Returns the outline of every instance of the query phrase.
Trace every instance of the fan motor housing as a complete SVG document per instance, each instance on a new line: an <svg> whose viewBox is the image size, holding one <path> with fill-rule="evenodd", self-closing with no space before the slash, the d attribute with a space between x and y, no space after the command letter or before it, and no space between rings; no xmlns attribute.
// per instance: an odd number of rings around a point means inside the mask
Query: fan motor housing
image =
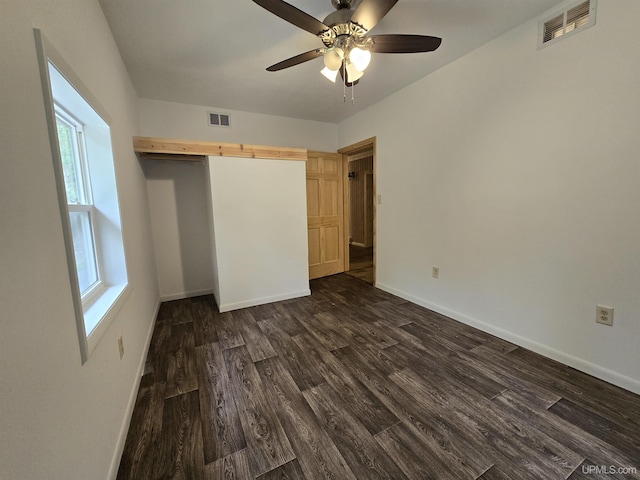
<svg viewBox="0 0 640 480"><path fill-rule="evenodd" d="M338 10L343 9L351 9L354 0L332 0L332 3L334 7Z"/></svg>
<svg viewBox="0 0 640 480"><path fill-rule="evenodd" d="M362 37L368 32L362 27L352 22L351 19L353 12L350 7L352 2L347 2L350 6L341 8L329 14L323 21L325 25L329 26L331 30L324 32L319 36L325 44L327 47L332 47L336 38L344 35L349 36ZM336 4L338 0L333 0L333 3Z"/></svg>

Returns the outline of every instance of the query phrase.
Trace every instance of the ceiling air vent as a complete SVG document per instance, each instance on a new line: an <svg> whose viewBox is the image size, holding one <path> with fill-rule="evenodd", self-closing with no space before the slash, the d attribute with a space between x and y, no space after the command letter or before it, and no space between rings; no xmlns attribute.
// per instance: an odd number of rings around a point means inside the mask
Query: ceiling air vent
<svg viewBox="0 0 640 480"><path fill-rule="evenodd" d="M227 114L208 112L209 122L209 126L226 127L230 127L230 116Z"/></svg>
<svg viewBox="0 0 640 480"><path fill-rule="evenodd" d="M595 24L596 10L596 6L597 0L587 0L572 4L568 8L561 12L557 12L541 21L539 25L538 44L538 49L556 42L578 31L582 31Z"/></svg>

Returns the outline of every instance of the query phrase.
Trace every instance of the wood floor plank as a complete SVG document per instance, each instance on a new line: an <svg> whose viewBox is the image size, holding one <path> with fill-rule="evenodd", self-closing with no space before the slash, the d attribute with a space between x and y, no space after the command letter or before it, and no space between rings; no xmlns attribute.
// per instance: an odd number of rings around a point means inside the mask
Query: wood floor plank
<svg viewBox="0 0 640 480"><path fill-rule="evenodd" d="M536 372L541 380L553 378L553 385L564 398L592 411L596 410L600 415L621 426L632 423L640 427L640 404L637 400L637 395L610 384L605 383L591 376L522 348L518 348L508 354L508 358L528 366L531 373ZM601 408L605 405L613 404L613 408Z"/></svg>
<svg viewBox="0 0 640 480"><path fill-rule="evenodd" d="M148 386L141 386L137 396L135 405L117 476L117 480L134 480L144 478L152 478L154 461L154 453L162 427L164 400L164 383L155 383Z"/></svg>
<svg viewBox="0 0 640 480"><path fill-rule="evenodd" d="M481 476L477 477L477 480L512 480L512 477L502 472L498 465L493 465L491 468L484 472Z"/></svg>
<svg viewBox="0 0 640 480"><path fill-rule="evenodd" d="M521 421L498 411L490 401L480 396L468 396L463 389L452 384L443 385L439 382L433 382L427 377L422 377L408 369L391 375L392 379L415 397L417 396L429 398L435 403L440 405L449 412L467 420L479 432L484 435L488 444L505 455L520 468L533 476L552 478L566 478L583 459L580 455ZM452 396L456 399L455 403L448 401ZM507 443L503 441L505 437L511 440Z"/></svg>
<svg viewBox="0 0 640 480"><path fill-rule="evenodd" d="M350 374L348 370L329 352L324 352L319 344L314 344L315 340L309 334L294 336L293 340L305 351L310 353L310 358L314 359L314 364L322 364L324 377L341 399L346 408L371 434L375 434L399 422L398 418L370 391L358 380Z"/></svg>
<svg viewBox="0 0 640 480"><path fill-rule="evenodd" d="M294 336L299 334L306 333L306 328L298 322L296 317L283 302L275 303L275 310L276 312L271 318L275 319L280 329L290 336Z"/></svg>
<svg viewBox="0 0 640 480"><path fill-rule="evenodd" d="M168 302L163 302L159 311L158 317L159 321L163 321L175 325L192 322L193 318L192 305L191 299L181 299Z"/></svg>
<svg viewBox="0 0 640 480"><path fill-rule="evenodd" d="M216 307L209 302L203 301L193 303L192 307L193 311L193 325L195 341L195 346L200 346L205 344L218 342L218 336L216 326L215 318L218 314L215 310Z"/></svg>
<svg viewBox="0 0 640 480"><path fill-rule="evenodd" d="M277 355L273 347L264 333L259 327L257 322L249 310L245 309L234 313L234 319L239 322L239 328L247 349L253 361L255 362Z"/></svg>
<svg viewBox="0 0 640 480"><path fill-rule="evenodd" d="M369 368L367 362L360 357L349 356L349 362L342 363L371 390L396 416L402 420L402 424L422 439L424 455L430 454L447 465L452 476L458 475L464 478L473 478L475 474L484 471L492 465L492 461L485 450L483 437L472 439L467 435L468 425L450 422L436 406L421 398L416 400L394 382L390 381L377 370ZM340 358L346 349L342 349L331 353Z"/></svg>
<svg viewBox="0 0 640 480"><path fill-rule="evenodd" d="M184 394L164 400L164 407L161 436L156 446L154 458L154 472L151 478L197 478L200 474L204 461L202 446L202 435L197 391Z"/></svg>
<svg viewBox="0 0 640 480"><path fill-rule="evenodd" d="M383 479L394 480L407 479L406 475L402 472L363 426L340 407L342 403L338 396L327 383L302 392L305 398L319 419L323 427L336 445L357 478L364 479Z"/></svg>
<svg viewBox="0 0 640 480"><path fill-rule="evenodd" d="M463 367L458 362L440 362L436 359L428 356L424 353L419 351L412 351L403 345L400 344L384 349L384 353L409 368L411 368L415 371L427 371L444 381L448 380L452 381L456 381L477 392L486 398L491 399L508 388L504 385L479 372Z"/></svg>
<svg viewBox="0 0 640 480"><path fill-rule="evenodd" d="M325 380L318 370L308 359L302 350L293 342L291 338L281 327L281 323L279 318L275 317L270 319L259 322L260 328L273 346L278 352L281 359L287 363L288 367L295 382L302 391L325 382Z"/></svg>
<svg viewBox="0 0 640 480"><path fill-rule="evenodd" d="M202 480L244 480L253 478L250 471L248 456L248 451L245 447L245 449L238 451L217 460L204 466L202 472Z"/></svg>
<svg viewBox="0 0 640 480"><path fill-rule="evenodd" d="M408 478L413 480L449 478L476 478L478 473L469 468L464 473L458 470L459 465L453 465L450 461L456 458L452 455L449 462L443 462L440 458L433 454L428 444L423 443L420 436L415 433L411 428L402 424L397 424L376 435L375 438L385 451L401 469Z"/></svg>
<svg viewBox="0 0 640 480"><path fill-rule="evenodd" d="M320 313L300 318L299 321L313 336L329 350L331 350L347 346L349 345L349 338L337 327L338 321L330 312L322 312Z"/></svg>
<svg viewBox="0 0 640 480"><path fill-rule="evenodd" d="M300 467L298 460L295 459L279 467L256 478L256 480L306 480L306 478Z"/></svg>
<svg viewBox="0 0 640 480"><path fill-rule="evenodd" d="M386 300L369 305L368 304L365 308L378 318L379 323L383 323L383 324L397 327L412 323L413 319L403 313L398 307L398 305Z"/></svg>
<svg viewBox="0 0 640 480"><path fill-rule="evenodd" d="M350 344L358 344L366 347L382 349L397 344L397 341L385 333L384 329L380 328L373 323L365 322L358 322L361 318L355 319L351 318L349 323L345 322L342 328L347 332L348 332L351 338Z"/></svg>
<svg viewBox="0 0 640 480"><path fill-rule="evenodd" d="M441 327L438 327L433 330L425 328L421 325L415 323L412 323L399 327L425 342L431 342L436 341L453 351L464 350L469 350L481 344L481 342L459 333L448 331Z"/></svg>
<svg viewBox="0 0 640 480"><path fill-rule="evenodd" d="M508 359L504 354L484 345L481 345L467 352L458 352L455 357L466 367L478 370L526 398L530 405L535 405L545 410L558 401L561 396L527 377L523 375L521 370Z"/></svg>
<svg viewBox="0 0 640 480"><path fill-rule="evenodd" d="M252 475L257 476L274 469L294 459L295 455L285 432L266 396L258 373L245 346L241 346L232 349L224 350L223 355L242 426L249 450L249 462Z"/></svg>
<svg viewBox="0 0 640 480"><path fill-rule="evenodd" d="M166 368L167 368L165 397L168 398L192 391L197 390L198 386L197 371L195 357L195 348L189 347L180 349L166 353Z"/></svg>
<svg viewBox="0 0 640 480"><path fill-rule="evenodd" d="M170 336L167 341L165 353L168 352L172 352L182 348L195 348L195 340L192 321L188 323L182 323L171 326L171 331Z"/></svg>
<svg viewBox="0 0 640 480"><path fill-rule="evenodd" d="M512 343L494 336L486 334L484 335L489 338L480 339L482 338L471 335L472 338L478 338L482 343L477 347L483 346L484 348L492 350L498 353L505 354L509 353L520 347ZM466 332L465 335L470 336Z"/></svg>
<svg viewBox="0 0 640 480"><path fill-rule="evenodd" d="M256 321L264 320L270 318L275 314L279 312L275 308L275 303L267 303L269 304L264 304L256 306L251 307L247 309L252 315Z"/></svg>
<svg viewBox="0 0 640 480"><path fill-rule="evenodd" d="M563 398L550 407L549 411L585 431L609 444L626 456L630 458L640 459L640 428L633 424L621 425L611 421L583 407Z"/></svg>
<svg viewBox="0 0 640 480"><path fill-rule="evenodd" d="M398 401L402 401L414 404L420 412L417 416L420 420L417 427L428 433L432 431L438 434L433 437L440 444L449 444L459 452L460 458L473 461L476 468L480 471L485 470L493 464L500 463L507 467L506 473L510 478L527 479L537 479L542 478L537 468L532 470L527 456L520 453L506 442L504 449L491 438L497 436L473 418L457 411L448 405L454 401L440 396L439 392L430 392L426 395L420 390L425 387L417 383L411 378L403 377L401 372L389 376L391 380L401 388L405 398L398 397ZM464 440L462 446L459 445L460 440ZM411 406L407 409L411 411ZM425 426L420 425L424 422Z"/></svg>
<svg viewBox="0 0 640 480"><path fill-rule="evenodd" d="M288 370L279 359L275 357L256 363L256 367L267 390L267 394L271 404L280 406L276 412L290 440L295 453L307 479L322 479L331 478L349 480L356 480L353 474L335 445L323 429L295 383Z"/></svg>
<svg viewBox="0 0 640 480"><path fill-rule="evenodd" d="M225 312L216 317L216 331L217 329L219 343L222 350L229 349L244 345L244 340L240 332L238 323L234 321L233 312Z"/></svg>
<svg viewBox="0 0 640 480"><path fill-rule="evenodd" d="M386 351L373 348L356 348L348 346L343 348L332 350L333 355L340 360L342 364L347 366L351 363L355 362L359 362L367 371L380 372L387 375L403 369L405 365L400 366L384 353Z"/></svg>
<svg viewBox="0 0 640 480"><path fill-rule="evenodd" d="M154 360L164 355L167 350L169 338L171 337L171 324L164 322L157 322L154 329L147 356L147 360Z"/></svg>
<svg viewBox="0 0 640 480"><path fill-rule="evenodd" d="M203 446L205 463L217 461L244 449L247 445L224 361L221 350L218 343L196 347L196 354L199 389L199 397L203 437Z"/></svg>
<svg viewBox="0 0 640 480"><path fill-rule="evenodd" d="M428 355L436 357L447 358L452 354L452 350L439 342L436 336L428 341L419 338L406 331L405 327L412 324L407 324L400 327L385 325L377 321L377 325L382 328L386 326L386 333L398 343L400 343L406 346L420 351Z"/></svg>
<svg viewBox="0 0 640 480"><path fill-rule="evenodd" d="M528 424L583 456L596 461L601 465L612 465L620 467L631 465L633 459L626 456L605 441L584 430L561 417L539 409L530 405L527 399L515 391L507 391L492 399L494 403L512 415L525 419Z"/></svg>

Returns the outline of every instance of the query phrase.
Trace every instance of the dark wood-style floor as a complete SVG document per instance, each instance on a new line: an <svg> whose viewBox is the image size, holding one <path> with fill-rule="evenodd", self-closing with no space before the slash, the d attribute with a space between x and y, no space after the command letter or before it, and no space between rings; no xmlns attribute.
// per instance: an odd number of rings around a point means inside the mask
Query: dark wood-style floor
<svg viewBox="0 0 640 480"><path fill-rule="evenodd" d="M373 247L361 247L353 245L349 245L349 270L347 274L365 281L370 284L374 284Z"/></svg>
<svg viewBox="0 0 640 480"><path fill-rule="evenodd" d="M164 303L160 309L117 479L394 479L551 479L640 478L640 397L482 332L385 293L351 276L341 275L312 281L309 297L219 314L210 296Z"/></svg>

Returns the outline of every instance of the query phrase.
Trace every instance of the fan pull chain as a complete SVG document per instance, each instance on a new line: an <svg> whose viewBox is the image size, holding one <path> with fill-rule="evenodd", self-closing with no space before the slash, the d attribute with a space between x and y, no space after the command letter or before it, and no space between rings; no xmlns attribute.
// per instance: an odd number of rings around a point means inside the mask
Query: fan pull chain
<svg viewBox="0 0 640 480"><path fill-rule="evenodd" d="M354 93L355 85L355 81L351 86L351 101L352 105L355 104Z"/></svg>
<svg viewBox="0 0 640 480"><path fill-rule="evenodd" d="M342 64L343 72L343 103L346 103L346 66L344 60Z"/></svg>

